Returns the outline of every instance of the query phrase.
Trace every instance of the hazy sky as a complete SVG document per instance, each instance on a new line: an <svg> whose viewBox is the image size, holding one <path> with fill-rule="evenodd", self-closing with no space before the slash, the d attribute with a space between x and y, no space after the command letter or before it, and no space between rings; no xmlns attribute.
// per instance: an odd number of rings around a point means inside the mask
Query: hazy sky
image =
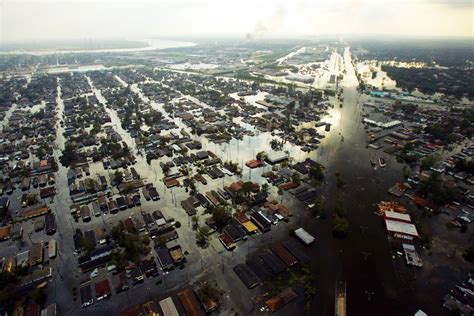
<svg viewBox="0 0 474 316"><path fill-rule="evenodd" d="M289 0L285 1L269 0L126 0L0 0L0 40L5 42L53 39L127 38L132 39L165 36L228 35L260 38L295 35L348 34L379 34L445 36L473 36L474 18L473 0Z"/></svg>

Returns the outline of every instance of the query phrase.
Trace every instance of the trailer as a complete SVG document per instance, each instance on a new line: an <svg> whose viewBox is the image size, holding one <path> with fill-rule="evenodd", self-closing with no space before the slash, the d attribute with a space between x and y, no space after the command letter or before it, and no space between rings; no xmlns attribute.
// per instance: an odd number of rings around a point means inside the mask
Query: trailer
<svg viewBox="0 0 474 316"><path fill-rule="evenodd" d="M167 298L160 301L159 304L163 312L163 315L166 316L179 316L176 306L174 303L172 298L171 297L167 297Z"/></svg>
<svg viewBox="0 0 474 316"><path fill-rule="evenodd" d="M295 235L303 242L307 245L309 245L313 243L315 239L315 238L302 228L300 228L295 230Z"/></svg>

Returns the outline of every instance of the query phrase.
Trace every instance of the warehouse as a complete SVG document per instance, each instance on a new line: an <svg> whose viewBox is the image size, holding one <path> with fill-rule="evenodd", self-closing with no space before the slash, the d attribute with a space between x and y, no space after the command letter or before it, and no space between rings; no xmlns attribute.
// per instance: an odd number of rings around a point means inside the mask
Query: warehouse
<svg viewBox="0 0 474 316"><path fill-rule="evenodd" d="M410 215L396 212L390 211L385 211L384 216L385 219L393 220L395 221L399 221L407 223L411 223L411 219Z"/></svg>
<svg viewBox="0 0 474 316"><path fill-rule="evenodd" d="M386 219L385 220L386 228L388 233L395 237L403 239L412 240L416 238L418 238L418 233L416 228L415 225L408 223Z"/></svg>

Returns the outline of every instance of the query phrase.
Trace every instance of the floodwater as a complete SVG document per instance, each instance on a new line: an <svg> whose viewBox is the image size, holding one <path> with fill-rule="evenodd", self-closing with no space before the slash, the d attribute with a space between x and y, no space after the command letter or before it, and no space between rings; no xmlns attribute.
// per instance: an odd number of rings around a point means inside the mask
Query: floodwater
<svg viewBox="0 0 474 316"><path fill-rule="evenodd" d="M360 315L369 314L399 315L405 312L406 305L400 304L395 298L400 297L399 288L382 219L374 214L377 202L389 198L386 189L402 178L402 167L390 156L385 157L388 163L387 168L374 170L369 161L374 152L366 148L366 134L362 124L361 107L362 101L357 91L357 80L351 61L350 52L347 48L340 66L345 67L346 75L340 86L344 88L342 109L338 106L339 102L334 99L329 99L334 105L321 120L333 124L329 133L324 133L324 126L319 131L326 134L317 150L307 153L301 151L299 147L285 142L282 151L288 151L294 162L301 161L309 157L323 164L326 169L326 182L320 189L326 201L329 214L327 219L304 222L303 227L315 236L317 241L314 247L308 249L308 253L313 257L310 267L316 278L318 294L311 306L312 315L330 315L334 313L334 293L336 281L345 281L347 285L347 309L349 314ZM246 136L241 140L233 139L228 143L217 144L210 142L203 136L196 137L206 149L211 150L224 160L231 160L240 164L243 168L243 179L264 183L261 173L270 170L271 166L253 170L244 166L245 161L253 159L258 152L270 148L270 140L278 136L272 136L270 132L260 132L252 126L234 119L247 129L254 132L256 136ZM350 228L348 238L340 240L333 238L331 228L331 212L337 200L341 201L347 209ZM337 189L335 172L340 173L341 177L347 184L344 189ZM253 96L245 96L245 100L252 104L264 98L264 93ZM131 87L145 102L149 101L141 92L137 85ZM143 168L138 164L138 170L147 168L158 170L158 162L154 160L151 165ZM189 100L203 106L207 106L191 96L183 95ZM178 118L174 118L180 129L189 130ZM151 102L152 107L163 112L162 105ZM118 131L124 138L128 138L126 131ZM224 178L222 185L228 185L228 180ZM171 200L176 202L176 196L171 194ZM304 208L294 212L307 212ZM185 196L174 190L178 196ZM166 190L165 197L170 193ZM117 121L114 125L121 125Z"/></svg>
<svg viewBox="0 0 474 316"><path fill-rule="evenodd" d="M33 50L7 51L0 51L0 54L9 55L25 54L41 56L42 55L60 54L77 53L105 53L112 52L117 53L134 52L138 52L155 50L172 48L187 47L194 46L197 44L190 42L178 41L170 40L150 39L142 40L149 45L144 47L130 48L120 48L102 49L80 50L41 50L37 51Z"/></svg>
<svg viewBox="0 0 474 316"><path fill-rule="evenodd" d="M316 244L306 250L312 258L309 268L315 276L318 293L310 305L311 315L334 315L334 287L337 281L347 282L347 311L349 315L403 315L416 312L409 308L415 304L397 279L382 219L374 214L377 202L389 199L386 189L394 183L402 179L402 167L392 156L386 156L387 168L374 170L369 161L372 155L382 155L366 148L366 134L361 123L361 104L367 96L360 96L357 91L357 80L351 61L350 52L347 48L340 65L347 71L340 85L343 89L343 107L339 108L339 102L331 97L330 102L335 105L320 120L332 123L331 132L324 132L324 127L317 131L326 135L317 150L308 153L302 152L298 146L285 143L282 151L288 151L294 162L301 161L309 157L323 164L326 169L326 180L320 191L326 201L328 213L327 220L310 218L300 224L316 238ZM192 136L203 143L203 149L211 150L222 159L239 163L243 168L243 179L264 183L261 173L270 170L271 166L253 170L244 166L245 161L253 159L258 152L270 148L270 141L278 136L272 136L270 132L260 132L253 126L234 119L247 129L254 132L255 136L244 136L242 140L232 139L229 143L215 144L203 136ZM149 182L153 182L163 198L152 207L159 208L178 218L187 218L177 202L189 196L182 188L166 189L160 178L164 177L158 162L170 159L153 160L149 166L142 155L138 155L134 140L127 131L123 129L116 111L105 107L112 120L111 124L137 156L136 170ZM332 212L337 200L342 202L347 211L350 224L348 238L335 240L331 232ZM178 118L171 117L163 109L163 105L146 99L138 85L133 84L132 89L142 100L175 121L178 126L175 133L182 129L190 133L189 128ZM215 264L216 253L210 249L201 251L201 262ZM194 243L194 236L180 233L179 243L183 245ZM265 97L265 92L243 98L254 105ZM87 77L93 92L101 103L107 103L99 89L95 88L91 80ZM347 185L342 189L336 187L336 171ZM175 273L168 278L176 278L176 283L185 281L186 275ZM91 173L104 172L100 164L91 164ZM188 95L181 95L190 101L206 107L204 103ZM58 149L64 148L64 139L58 129ZM59 177L63 182L66 178L66 168L60 167ZM58 202L67 210L66 196L60 196ZM63 101L58 103L58 116L63 117ZM293 208L293 213L306 213L306 208ZM200 266L191 260L187 271ZM59 221L67 224L67 216L60 216ZM231 181L225 177L221 185L229 185ZM117 76L118 81L127 86L125 81ZM212 181L212 185L220 185L220 181ZM145 201L143 208L149 207ZM155 83L165 85L164 81Z"/></svg>

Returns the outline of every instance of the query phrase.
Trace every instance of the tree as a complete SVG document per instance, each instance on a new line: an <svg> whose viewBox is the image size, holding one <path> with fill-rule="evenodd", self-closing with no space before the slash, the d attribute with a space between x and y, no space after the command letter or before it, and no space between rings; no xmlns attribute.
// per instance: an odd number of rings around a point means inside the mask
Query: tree
<svg viewBox="0 0 474 316"><path fill-rule="evenodd" d="M42 306L45 304L47 299L47 295L43 288L37 288L30 293L31 298L39 305Z"/></svg>
<svg viewBox="0 0 474 316"><path fill-rule="evenodd" d="M299 173L295 172L292 176L292 181L297 184L300 184L300 177Z"/></svg>
<svg viewBox="0 0 474 316"><path fill-rule="evenodd" d="M220 228L224 227L227 223L230 217L230 211L226 208L222 206L217 206L212 213L212 219L214 220L215 224L218 228Z"/></svg>
<svg viewBox="0 0 474 316"><path fill-rule="evenodd" d="M114 179L113 179L115 184L118 185L122 183L123 181L123 174L122 172L117 170L114 174Z"/></svg>
<svg viewBox="0 0 474 316"><path fill-rule="evenodd" d="M421 243L422 243L428 247L430 246L432 238L432 233L430 228L427 224L423 223L417 223L416 226L419 236Z"/></svg>
<svg viewBox="0 0 474 316"><path fill-rule="evenodd" d="M13 303L15 296L16 291L15 289L18 282L18 280L14 274L10 272L2 271L0 271L0 306L6 306Z"/></svg>
<svg viewBox="0 0 474 316"><path fill-rule="evenodd" d="M197 229L199 225L199 217L198 215L194 215L191 219L191 220L193 224L193 229Z"/></svg>
<svg viewBox="0 0 474 316"><path fill-rule="evenodd" d="M333 235L337 237L344 237L347 235L349 227L349 223L348 220L342 217L336 215L333 222L333 226L332 231L333 231Z"/></svg>
<svg viewBox="0 0 474 316"><path fill-rule="evenodd" d="M62 153L62 156L60 157L60 161L63 166L67 167L76 159L75 146L74 146L71 144L67 143L65 146L65 148Z"/></svg>
<svg viewBox="0 0 474 316"><path fill-rule="evenodd" d="M267 153L264 151L260 151L262 152L257 153L256 158L258 160L263 160L267 157Z"/></svg>
<svg viewBox="0 0 474 316"><path fill-rule="evenodd" d="M249 181L243 183L242 188L243 193L248 197L252 191L254 186L253 182Z"/></svg>
<svg viewBox="0 0 474 316"><path fill-rule="evenodd" d="M437 157L433 155L431 155L426 157L421 161L421 165L420 166L422 170L427 170L434 166L437 161Z"/></svg>
<svg viewBox="0 0 474 316"><path fill-rule="evenodd" d="M321 184L319 183L324 180L323 166L320 164L314 164L309 170L308 175L310 179L313 184L317 185Z"/></svg>
<svg viewBox="0 0 474 316"><path fill-rule="evenodd" d="M196 233L196 243L201 246L202 246L206 243L207 239L207 236L209 232L209 228L206 226L202 226L204 227L200 227Z"/></svg>
<svg viewBox="0 0 474 316"><path fill-rule="evenodd" d="M464 259L470 262L474 262L474 243L471 243L465 250L463 254Z"/></svg>

